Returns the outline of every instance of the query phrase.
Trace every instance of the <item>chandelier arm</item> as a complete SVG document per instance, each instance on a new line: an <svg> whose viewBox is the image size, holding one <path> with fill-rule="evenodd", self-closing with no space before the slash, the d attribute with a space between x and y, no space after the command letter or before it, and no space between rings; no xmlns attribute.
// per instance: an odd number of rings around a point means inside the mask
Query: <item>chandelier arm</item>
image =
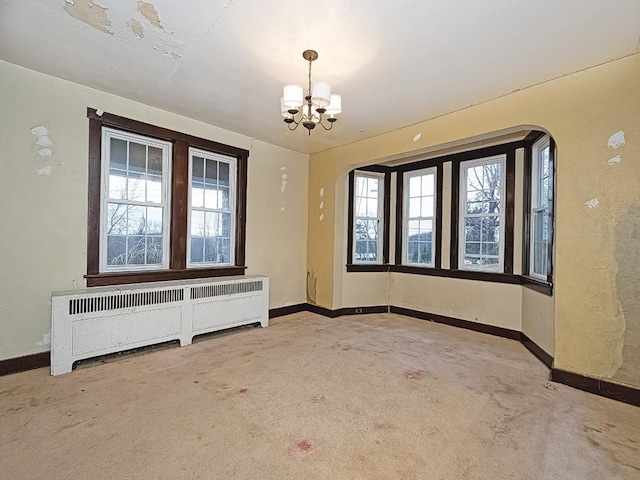
<svg viewBox="0 0 640 480"><path fill-rule="evenodd" d="M297 122L293 121L295 122L289 123L287 124L289 131L293 131L297 129L301 122ZM292 129L292 125L294 125L293 127Z"/></svg>
<svg viewBox="0 0 640 480"><path fill-rule="evenodd" d="M320 121L319 124L327 131L331 130L335 122L330 122L329 125L330 125L328 129L322 121Z"/></svg>

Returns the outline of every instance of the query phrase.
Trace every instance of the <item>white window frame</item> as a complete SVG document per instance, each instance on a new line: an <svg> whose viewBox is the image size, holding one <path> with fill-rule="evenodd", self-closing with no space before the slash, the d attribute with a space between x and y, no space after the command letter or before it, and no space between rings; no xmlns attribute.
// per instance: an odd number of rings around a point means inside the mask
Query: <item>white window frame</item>
<svg viewBox="0 0 640 480"><path fill-rule="evenodd" d="M384 173L355 170L354 173L354 185L352 194L354 208L353 209L352 240L352 260L353 264L366 265L379 265L384 263L383 254L384 232L385 227L384 222L384 197L385 199L384 180L385 176ZM363 220L377 220L378 224L377 253L375 261L359 260L356 259L357 238L356 237L356 225L358 219ZM357 199L356 190L358 177L372 178L378 180L378 194L377 198L378 204L376 217L361 216L357 216L357 210L356 205Z"/></svg>
<svg viewBox="0 0 640 480"><path fill-rule="evenodd" d="M100 256L99 269L100 273L109 272L150 271L169 268L170 250L170 224L171 214L170 191L172 143L107 127L102 127L101 144L101 175L100 234ZM107 265L107 237L108 203L113 203L120 203L125 205L159 207L163 207L163 225L162 232L163 240L162 265ZM161 203L135 201L109 198L109 180L111 159L110 154L111 138L134 142L158 148L163 151L162 172Z"/></svg>
<svg viewBox="0 0 640 480"><path fill-rule="evenodd" d="M531 167L531 196L529 248L529 276L545 281L547 281L549 266L549 253L547 249L547 260L544 273L538 273L534 271L535 265L535 214L546 211L551 223L552 217L553 195L553 167L550 136L546 134L532 145ZM547 148L549 148L549 171L548 173L550 197L546 206L541 206L539 189L542 178L542 165L540 155ZM554 228L550 224L549 229Z"/></svg>
<svg viewBox="0 0 640 480"><path fill-rule="evenodd" d="M460 162L459 211L458 238L459 236L458 268L461 270L478 271L490 273L504 273L504 255L506 192L506 153L494 156ZM465 231L466 217L500 216L500 224L499 257L498 270L487 270L480 268L465 265L464 260L465 260L466 240ZM470 168L485 165L495 164L496 163L501 163L501 196L500 211L499 215L491 214L466 214L467 198L467 174ZM482 255L482 242L480 242L480 255Z"/></svg>
<svg viewBox="0 0 640 480"><path fill-rule="evenodd" d="M236 214L237 174L237 162L235 157L211 152L193 147L189 147L188 160L188 200L187 223L187 258L186 264L188 268L226 267L235 265L236 225ZM202 262L192 263L191 258L191 225L192 211L199 211L213 213L226 213L230 214L230 257L228 263L212 262ZM196 156L229 164L229 209L198 207L193 207L192 196L193 156Z"/></svg>
<svg viewBox="0 0 640 480"><path fill-rule="evenodd" d="M437 229L436 229L437 203L437 167L431 167L423 169L403 172L403 228L402 232L403 250L402 261L403 265L416 266L428 268L434 268L435 264ZM431 260L429 263L415 262L409 262L408 258L409 250L408 248L409 226L409 220L432 220L432 237ZM410 209L410 179L414 177L420 177L433 174L433 215L430 217L409 217ZM427 197L429 195L421 195L419 198Z"/></svg>

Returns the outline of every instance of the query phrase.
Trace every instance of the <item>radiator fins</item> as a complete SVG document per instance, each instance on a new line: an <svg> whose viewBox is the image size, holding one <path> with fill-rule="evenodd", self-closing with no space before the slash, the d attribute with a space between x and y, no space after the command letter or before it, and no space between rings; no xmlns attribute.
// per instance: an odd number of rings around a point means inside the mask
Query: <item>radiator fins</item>
<svg viewBox="0 0 640 480"><path fill-rule="evenodd" d="M89 297L73 299L69 299L69 314L72 315L97 312L130 308L134 307L151 305L168 303L182 301L184 296L184 289L165 289L167 290L150 291L135 293L123 293L111 295Z"/></svg>
<svg viewBox="0 0 640 480"><path fill-rule="evenodd" d="M193 299L230 295L246 293L258 291L262 291L263 287L262 281L252 281L248 282L223 284L216 284L192 287L190 291L190 298Z"/></svg>
<svg viewBox="0 0 640 480"><path fill-rule="evenodd" d="M74 315L131 308L135 307L177 302L182 301L184 297L184 288L152 291L124 293L69 299L69 314ZM214 284L194 287L190 287L190 299L197 299L254 292L263 290L263 281L252 281L223 284Z"/></svg>

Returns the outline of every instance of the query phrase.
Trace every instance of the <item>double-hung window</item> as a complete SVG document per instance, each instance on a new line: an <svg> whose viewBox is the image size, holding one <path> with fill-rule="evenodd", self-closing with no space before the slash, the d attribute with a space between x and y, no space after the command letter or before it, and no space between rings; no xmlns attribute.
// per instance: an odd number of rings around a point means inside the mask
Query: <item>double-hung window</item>
<svg viewBox="0 0 640 480"><path fill-rule="evenodd" d="M530 275L546 282L549 269L549 247L551 240L551 231L553 183L553 167L550 152L551 145L549 136L545 135L532 146L531 180L530 245Z"/></svg>
<svg viewBox="0 0 640 480"><path fill-rule="evenodd" d="M229 265L233 263L234 238L232 234L234 230L235 204L234 198L235 186L235 158L192 148L189 150L190 184L190 206L189 225L190 239L188 243L188 267L204 266Z"/></svg>
<svg viewBox="0 0 640 480"><path fill-rule="evenodd" d="M497 156L461 162L460 167L460 234L459 263L460 269L490 272L502 272L504 267L505 185L506 155Z"/></svg>
<svg viewBox="0 0 640 480"><path fill-rule="evenodd" d="M102 156L104 160L102 164L102 202L101 235L104 247L101 252L100 262L102 271L109 272L131 270L154 270L168 267L169 233L169 208L170 194L169 190L170 174L171 143L103 127Z"/></svg>
<svg viewBox="0 0 640 480"><path fill-rule="evenodd" d="M246 190L248 150L242 149L88 108L89 126L89 156L87 254L87 286L95 286L244 274L245 257Z"/></svg>
<svg viewBox="0 0 640 480"><path fill-rule="evenodd" d="M353 224L353 245L352 258L354 264L383 264L384 200L384 173L356 171L354 175L353 202L354 207Z"/></svg>
<svg viewBox="0 0 640 480"><path fill-rule="evenodd" d="M403 250L404 254L403 263L409 265L433 267L435 258L435 240L436 236L435 225L436 199L436 167L425 169L405 172L403 178L404 193L403 204Z"/></svg>

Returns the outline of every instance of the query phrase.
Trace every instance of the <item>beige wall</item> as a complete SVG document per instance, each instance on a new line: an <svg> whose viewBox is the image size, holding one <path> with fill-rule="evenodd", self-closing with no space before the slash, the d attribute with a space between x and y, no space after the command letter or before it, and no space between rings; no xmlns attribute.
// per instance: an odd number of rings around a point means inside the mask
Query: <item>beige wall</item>
<svg viewBox="0 0 640 480"><path fill-rule="evenodd" d="M522 290L522 332L547 353L554 357L554 298L524 287Z"/></svg>
<svg viewBox="0 0 640 480"><path fill-rule="evenodd" d="M0 359L49 350L47 334L50 330L50 296L52 291L83 288L86 265L87 174L88 121L85 108L90 107L250 150L248 177L247 256L248 273L261 273L271 276L271 307L305 302L306 244L308 204L308 156L264 143L187 118L19 67L0 61L0 189L1 203L0 214L2 263L0 267ZM51 133L53 157L39 158L35 137L29 130L38 125L45 125ZM288 174L286 189L281 193L282 174Z"/></svg>
<svg viewBox="0 0 640 480"><path fill-rule="evenodd" d="M555 277L555 323L554 350L556 367L602 378L611 378L640 386L640 364L637 360L640 341L640 313L637 298L640 268L626 268L640 263L637 245L637 227L640 215L640 141L640 54L564 77L475 106L385 134L312 155L310 159L310 196L312 204L320 187L325 189L325 211L322 223L312 214L309 219L308 268L315 280L315 298L318 304L331 309L334 305L334 283L339 284L342 274L335 250L342 245L341 226L336 223L336 212L342 211L341 195L336 197L336 187L343 188L343 177L352 168L425 149L516 127L537 126L549 131L557 142L558 151L557 180L557 231ZM608 137L620 130L625 131L627 143L616 150L607 146ZM588 208L585 203L595 198L600 202L598 208ZM621 163L608 164L608 159L620 154ZM417 132L423 133L419 142L412 142Z"/></svg>
<svg viewBox="0 0 640 480"><path fill-rule="evenodd" d="M391 305L470 321L520 331L521 327L521 286L517 285L486 282L452 278L406 274L402 273L392 273L391 282Z"/></svg>

